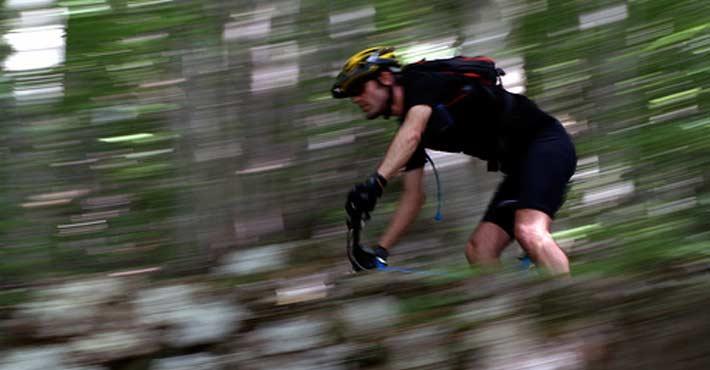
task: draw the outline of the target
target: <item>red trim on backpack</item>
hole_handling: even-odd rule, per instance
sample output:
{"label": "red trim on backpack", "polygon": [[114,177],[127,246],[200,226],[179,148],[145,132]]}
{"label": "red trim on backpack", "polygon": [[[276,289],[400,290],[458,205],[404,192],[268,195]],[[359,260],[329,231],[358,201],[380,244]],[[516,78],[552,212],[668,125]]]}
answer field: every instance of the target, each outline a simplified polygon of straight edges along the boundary
{"label": "red trim on backpack", "polygon": [[460,58],[464,59],[462,60],[473,61],[479,61],[491,63],[495,63],[494,60],[488,57],[484,56],[473,57],[469,57],[461,56]]}
{"label": "red trim on backpack", "polygon": [[464,73],[461,75],[472,78],[476,78],[483,79],[479,74],[471,72],[467,72],[469,73]]}

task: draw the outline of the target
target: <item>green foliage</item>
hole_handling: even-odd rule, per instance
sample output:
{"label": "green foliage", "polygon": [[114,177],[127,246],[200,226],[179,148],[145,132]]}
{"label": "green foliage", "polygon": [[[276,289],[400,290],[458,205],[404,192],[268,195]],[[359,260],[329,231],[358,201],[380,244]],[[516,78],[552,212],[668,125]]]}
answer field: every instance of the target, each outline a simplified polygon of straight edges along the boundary
{"label": "green foliage", "polygon": [[[50,70],[0,73],[0,104],[5,116],[0,131],[0,204],[6,212],[0,224],[0,277],[14,281],[81,270],[104,271],[167,263],[173,258],[204,261],[212,246],[243,246],[312,235],[321,226],[342,224],[342,197],[350,186],[373,170],[397,126],[395,122],[365,121],[347,101],[333,101],[327,93],[334,73],[351,52],[372,43],[482,50],[497,58],[520,57],[524,61],[527,94],[574,129],[579,159],[595,158],[596,175],[576,181],[562,214],[569,228],[554,234],[559,239],[574,240],[574,249],[587,244],[604,246],[572,257],[578,271],[649,273],[664,266],[708,261],[702,236],[710,225],[708,112],[710,17],[699,1],[525,1],[497,2],[377,0],[365,3],[315,0],[278,3],[271,8],[255,1],[233,2],[202,0],[164,2],[143,6],[122,0],[88,2],[67,0],[58,3],[67,9],[65,63]],[[15,89],[44,86],[52,81],[62,84],[62,98],[20,102],[12,96]],[[586,201],[593,192],[621,181],[633,183],[633,192],[611,201]],[[623,5],[626,16],[603,25],[581,27],[582,17]],[[453,238],[470,232],[472,221],[415,231]],[[258,71],[268,83],[291,72],[298,74],[295,83],[252,92]],[[394,184],[375,215],[381,220],[392,212],[398,189]],[[61,235],[58,225],[75,225],[65,230],[81,230],[82,224],[105,219],[107,228]],[[262,216],[273,213],[282,225],[281,231],[253,231],[274,220]],[[2,10],[2,31],[7,32],[18,12]],[[310,143],[353,142],[308,150]],[[0,60],[13,51],[0,42]],[[446,199],[470,206],[471,199]],[[26,205],[46,201],[45,207]],[[127,244],[137,248],[126,253]]]}

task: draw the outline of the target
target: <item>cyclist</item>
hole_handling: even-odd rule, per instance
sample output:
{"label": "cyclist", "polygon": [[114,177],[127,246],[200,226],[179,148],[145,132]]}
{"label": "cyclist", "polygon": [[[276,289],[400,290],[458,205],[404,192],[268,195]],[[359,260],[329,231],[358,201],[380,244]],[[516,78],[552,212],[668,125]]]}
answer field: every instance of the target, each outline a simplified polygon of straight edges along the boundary
{"label": "cyclist", "polygon": [[378,168],[367,180],[354,186],[348,194],[346,208],[349,215],[362,215],[372,211],[388,182],[401,171],[403,180],[403,193],[388,226],[373,249],[358,249],[353,252],[356,269],[373,268],[378,264],[386,265],[389,251],[417,216],[424,202],[423,171],[426,157],[425,148],[468,154],[488,161],[490,170],[498,169],[504,173],[504,178],[491,200],[482,219],[468,240],[465,253],[469,263],[485,266],[498,266],[500,253],[514,238],[539,266],[554,274],[569,274],[569,263],[566,255],[552,238],[550,229],[554,215],[563,203],[567,184],[576,169],[576,156],[573,143],[562,125],[524,96],[505,91],[502,87],[485,85],[477,79],[449,73],[423,71],[400,65],[392,47],[372,47],[359,52],[348,59],[338,76],[331,92],[334,98],[348,98],[360,107],[368,119],[398,117],[400,126]]}

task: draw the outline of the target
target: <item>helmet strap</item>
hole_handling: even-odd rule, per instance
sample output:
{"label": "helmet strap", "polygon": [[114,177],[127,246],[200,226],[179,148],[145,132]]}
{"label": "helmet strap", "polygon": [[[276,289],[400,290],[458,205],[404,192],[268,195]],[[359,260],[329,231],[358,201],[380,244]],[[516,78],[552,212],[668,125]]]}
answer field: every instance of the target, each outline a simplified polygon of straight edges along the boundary
{"label": "helmet strap", "polygon": [[[392,113],[392,105],[394,102],[394,89],[393,85],[387,86],[388,88],[388,97],[386,103],[386,107],[383,113],[382,114],[385,119],[389,119]],[[380,82],[379,79],[376,79],[377,83],[381,86],[386,86]]]}
{"label": "helmet strap", "polygon": [[383,115],[385,119],[389,119],[392,113],[392,108],[394,92],[392,86],[389,87],[389,91],[388,98],[386,104],[386,109]]}

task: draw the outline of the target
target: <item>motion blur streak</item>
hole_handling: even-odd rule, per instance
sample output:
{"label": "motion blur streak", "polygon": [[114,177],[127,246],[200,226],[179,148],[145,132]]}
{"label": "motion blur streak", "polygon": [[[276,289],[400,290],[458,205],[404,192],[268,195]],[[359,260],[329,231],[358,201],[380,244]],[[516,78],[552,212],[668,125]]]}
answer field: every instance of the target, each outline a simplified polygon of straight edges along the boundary
{"label": "motion blur streak", "polygon": [[[710,66],[710,17],[705,0],[616,1],[510,0],[337,0],[7,0],[0,3],[0,207],[0,370],[19,369],[626,369],[710,369],[710,288]],[[428,164],[425,171],[427,203],[407,236],[392,251],[392,266],[437,272],[427,275],[387,272],[348,276],[343,205],[347,191],[374,171],[397,127],[395,120],[366,120],[353,103],[331,99],[329,90],[342,64],[354,52],[373,45],[393,45],[404,62],[458,55],[490,55],[507,73],[502,82],[510,91],[526,94],[561,121],[576,142],[579,165],[552,234],[571,258],[572,278],[549,281],[514,269],[520,249],[506,249],[501,273],[483,274],[466,266],[464,243],[481,217],[501,175],[486,172],[485,163],[462,155],[431,152],[441,178],[444,219],[434,222],[437,188]],[[364,240],[371,243],[380,235],[401,194],[401,181],[393,178],[366,228]]]}

